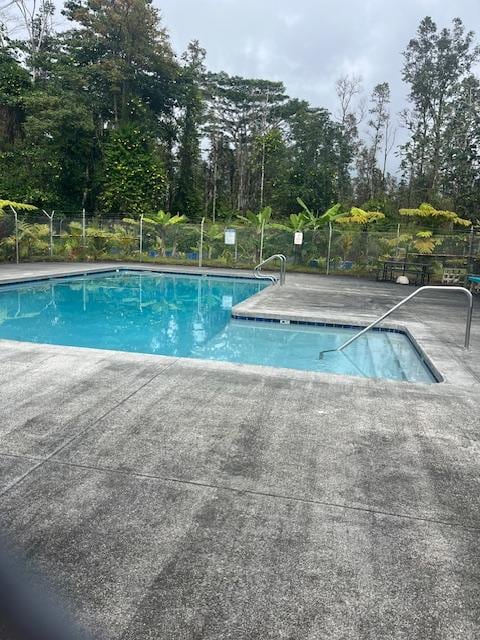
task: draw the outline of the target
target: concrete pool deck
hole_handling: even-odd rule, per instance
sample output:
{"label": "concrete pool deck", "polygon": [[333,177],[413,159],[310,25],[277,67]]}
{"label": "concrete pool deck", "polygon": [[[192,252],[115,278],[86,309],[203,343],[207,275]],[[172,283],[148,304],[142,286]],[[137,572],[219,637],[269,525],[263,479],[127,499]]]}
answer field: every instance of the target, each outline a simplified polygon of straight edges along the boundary
{"label": "concrete pool deck", "polygon": [[[480,637],[480,437],[479,432],[480,336],[478,304],[475,313],[470,352],[463,351],[464,299],[442,294],[403,309],[396,318],[412,331],[446,375],[447,383],[430,386],[155,356],[0,341],[0,381],[2,393],[0,424],[0,526],[35,570],[45,573],[79,620],[100,637],[120,639],[377,639],[472,639]],[[286,287],[266,290],[242,305],[259,314],[369,321],[410,292],[412,288],[344,278],[288,274]],[[99,265],[0,265],[0,281],[98,269]]]}

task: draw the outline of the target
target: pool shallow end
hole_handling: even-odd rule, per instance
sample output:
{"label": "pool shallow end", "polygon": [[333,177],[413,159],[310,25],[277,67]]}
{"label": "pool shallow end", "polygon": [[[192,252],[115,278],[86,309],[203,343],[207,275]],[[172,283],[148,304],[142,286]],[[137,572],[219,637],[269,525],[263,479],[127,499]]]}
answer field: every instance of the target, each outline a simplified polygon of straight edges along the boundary
{"label": "pool shallow end", "polygon": [[[25,287],[29,285],[40,284],[41,280],[53,283],[65,284],[69,281],[75,280],[77,275],[86,278],[96,278],[113,274],[126,276],[130,275],[138,277],[140,273],[146,279],[150,274],[156,278],[161,275],[184,278],[194,278],[198,281],[200,275],[207,279],[214,278],[225,278],[243,283],[254,280],[249,276],[233,277],[226,274],[195,274],[178,271],[166,271],[155,269],[134,269],[130,268],[102,269],[97,268],[88,272],[84,271],[69,275],[64,278],[59,274],[41,279],[35,278],[35,282],[25,280],[21,283],[11,284],[5,288]],[[273,322],[292,326],[328,327],[334,329],[351,329],[359,330],[363,328],[361,324],[303,320],[289,317],[275,318],[242,315],[236,314],[237,308],[261,299],[268,289],[263,290],[249,297],[238,305],[233,306],[232,313],[233,318],[241,318],[241,320],[268,322]],[[382,326],[374,329],[371,333],[396,333],[406,336],[417,354],[425,365],[432,376],[435,383],[443,380],[437,369],[419,346],[408,330]],[[191,357],[202,359],[202,355],[187,352],[183,353],[165,353],[157,350],[158,355],[185,357]],[[112,350],[109,345],[83,344],[63,342],[64,346],[98,347],[103,349]],[[138,347],[131,349],[118,346],[113,348],[120,351],[138,353],[154,353]],[[269,362],[255,362],[233,359],[232,362],[243,362],[249,364],[263,366],[271,366]],[[277,287],[268,287],[269,293],[277,295],[281,289]],[[285,361],[288,369],[288,358],[272,366],[283,367]],[[299,370],[312,371],[311,367],[291,367]],[[378,379],[386,376],[369,374],[367,377]],[[310,352],[310,357],[315,350],[314,347]],[[223,356],[217,359],[224,362]],[[32,340],[36,342],[42,342],[42,340]],[[45,339],[44,343],[50,343]],[[208,359],[216,359],[214,356]]]}

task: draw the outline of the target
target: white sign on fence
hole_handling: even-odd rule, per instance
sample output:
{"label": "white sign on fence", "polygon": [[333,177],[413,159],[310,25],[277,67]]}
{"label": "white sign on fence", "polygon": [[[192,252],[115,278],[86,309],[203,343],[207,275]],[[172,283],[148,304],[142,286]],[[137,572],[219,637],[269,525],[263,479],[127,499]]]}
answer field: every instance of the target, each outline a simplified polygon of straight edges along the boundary
{"label": "white sign on fence", "polygon": [[296,232],[294,235],[294,245],[302,245],[303,243],[303,232]]}
{"label": "white sign on fence", "polygon": [[236,230],[234,229],[225,229],[224,236],[224,241],[225,245],[229,245],[234,246],[236,243]]}

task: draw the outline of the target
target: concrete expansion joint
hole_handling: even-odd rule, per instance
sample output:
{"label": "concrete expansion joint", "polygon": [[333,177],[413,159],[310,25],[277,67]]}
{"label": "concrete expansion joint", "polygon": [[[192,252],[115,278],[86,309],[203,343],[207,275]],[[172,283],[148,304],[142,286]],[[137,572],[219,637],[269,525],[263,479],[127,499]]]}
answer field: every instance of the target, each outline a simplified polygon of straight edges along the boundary
{"label": "concrete expansion joint", "polygon": [[158,371],[154,375],[125,397],[100,416],[91,424],[84,429],[77,433],[58,447],[50,454],[44,458],[39,460],[39,463],[35,465],[26,472],[7,485],[0,493],[0,497],[3,496],[23,481],[35,471],[44,465],[57,455],[68,446],[94,428],[99,422],[105,418],[112,412],[121,406],[154,380],[163,373],[178,362],[177,358]]}
{"label": "concrete expansion joint", "polygon": [[59,460],[52,460],[56,465],[95,471],[105,473],[126,476],[136,478],[183,485],[200,488],[233,493],[240,497],[248,495],[276,500],[315,505],[345,511],[368,513],[374,516],[390,517],[410,521],[451,527],[471,531],[480,531],[480,526],[466,525],[464,523],[402,513],[387,511],[366,506],[357,506],[302,497],[234,487],[218,484],[138,472],[138,471],[118,469],[108,467],[75,463]]}

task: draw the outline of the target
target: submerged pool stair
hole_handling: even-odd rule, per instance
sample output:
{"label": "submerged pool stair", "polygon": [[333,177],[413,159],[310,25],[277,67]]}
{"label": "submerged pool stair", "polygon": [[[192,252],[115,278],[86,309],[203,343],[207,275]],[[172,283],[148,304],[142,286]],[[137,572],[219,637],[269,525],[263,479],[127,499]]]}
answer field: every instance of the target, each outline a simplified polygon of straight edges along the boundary
{"label": "submerged pool stair", "polygon": [[[428,285],[419,288],[411,294],[395,305],[365,328],[360,331],[339,347],[332,351],[342,351],[385,319],[398,309],[415,297],[421,293],[430,290],[437,291],[450,292],[454,291],[463,293],[467,298],[468,304],[464,344],[464,348],[469,350],[473,307],[473,297],[470,291],[463,287],[457,286],[442,286]],[[326,350],[319,353],[320,360],[324,354],[331,350]]]}
{"label": "submerged pool stair", "polygon": [[361,336],[377,325],[389,316],[395,311],[422,292],[429,290],[456,291],[464,293],[468,299],[468,307],[464,345],[465,349],[469,349],[471,323],[472,319],[473,303],[473,297],[470,291],[469,291],[463,287],[448,287],[442,286],[428,285],[419,288],[400,302],[390,309],[384,314],[354,336],[338,348],[337,350],[341,351],[351,344]]}
{"label": "submerged pool stair", "polygon": [[386,342],[389,348],[390,357],[393,359],[400,373],[402,380],[408,381],[408,377],[406,374],[403,366],[392,343],[392,334],[386,332]]}

